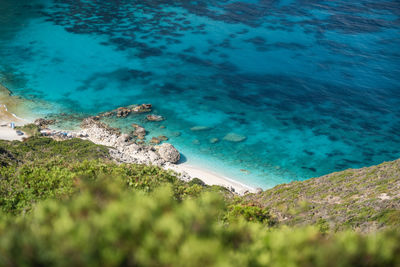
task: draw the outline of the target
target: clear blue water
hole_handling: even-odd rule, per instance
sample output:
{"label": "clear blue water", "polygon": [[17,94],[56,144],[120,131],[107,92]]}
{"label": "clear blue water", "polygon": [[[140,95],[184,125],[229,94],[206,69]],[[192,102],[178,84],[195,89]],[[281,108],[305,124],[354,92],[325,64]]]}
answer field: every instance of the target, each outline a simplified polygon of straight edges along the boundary
{"label": "clear blue water", "polygon": [[[197,0],[148,0],[144,1],[122,0],[103,1],[99,0],[0,0],[0,82],[10,88],[13,93],[39,102],[46,101],[49,105],[36,107],[37,111],[45,114],[61,112],[92,114],[135,103],[152,103],[156,108],[155,112],[163,115],[168,119],[161,123],[145,123],[142,115],[112,122],[128,131],[132,122],[142,123],[150,132],[150,136],[167,135],[182,152],[188,162],[204,165],[250,185],[267,188],[277,184],[314,177],[335,171],[375,164],[400,157],[400,2],[396,0],[373,1],[315,0]],[[247,139],[239,144],[221,140],[229,132],[245,135]],[[196,126],[210,126],[208,131],[191,132],[190,128]],[[217,138],[221,141],[211,145],[210,138]]]}

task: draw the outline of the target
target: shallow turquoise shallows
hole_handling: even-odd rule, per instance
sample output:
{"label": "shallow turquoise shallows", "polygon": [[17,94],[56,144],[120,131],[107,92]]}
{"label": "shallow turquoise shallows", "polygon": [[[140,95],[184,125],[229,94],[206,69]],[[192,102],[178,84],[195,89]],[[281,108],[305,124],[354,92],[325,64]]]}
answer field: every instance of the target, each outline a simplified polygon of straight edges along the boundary
{"label": "shallow turquoise shallows", "polygon": [[[143,116],[134,116],[109,122],[128,131],[132,130],[131,123],[142,123],[150,132],[150,136],[166,135],[181,152],[188,163],[204,166],[250,185],[266,188],[295,180],[302,180],[341,170],[375,164],[400,157],[400,2],[396,0],[371,1],[367,0],[352,1],[334,0],[325,1],[283,0],[201,0],[195,1],[179,0],[29,0],[0,0],[0,82],[16,94],[43,104],[35,106],[35,112],[47,115],[66,111],[76,116],[92,114],[135,103],[152,103],[156,113],[165,116],[168,120],[158,123],[145,123]],[[232,142],[232,137],[242,142]]]}

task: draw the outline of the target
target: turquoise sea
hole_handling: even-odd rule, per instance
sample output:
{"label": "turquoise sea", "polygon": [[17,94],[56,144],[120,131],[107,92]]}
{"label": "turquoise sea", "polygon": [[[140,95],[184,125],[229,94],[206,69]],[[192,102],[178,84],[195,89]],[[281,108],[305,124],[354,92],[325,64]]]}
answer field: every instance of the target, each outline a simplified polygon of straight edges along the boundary
{"label": "turquoise sea", "polygon": [[[371,165],[400,158],[400,1],[342,0],[145,0],[0,0],[0,81],[16,95],[36,101],[37,105],[30,107],[38,114],[53,117],[60,113],[72,113],[70,128],[84,116],[136,103],[152,103],[156,113],[166,117],[166,121],[158,123],[146,123],[143,115],[110,121],[112,125],[121,127],[127,132],[132,130],[131,123],[139,123],[151,132],[149,136],[167,135],[182,154],[185,161],[212,169],[249,185],[267,188],[277,184],[319,176],[335,171]],[[222,140],[228,132],[246,136],[246,140],[238,143]],[[205,126],[210,128],[202,131],[191,131],[194,126]],[[220,142],[209,142],[217,137]]]}

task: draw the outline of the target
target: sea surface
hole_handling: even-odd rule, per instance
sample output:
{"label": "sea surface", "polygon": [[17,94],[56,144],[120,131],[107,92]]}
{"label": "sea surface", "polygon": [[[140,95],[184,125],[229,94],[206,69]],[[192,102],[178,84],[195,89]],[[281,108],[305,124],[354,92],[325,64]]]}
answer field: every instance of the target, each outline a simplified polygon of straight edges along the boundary
{"label": "sea surface", "polygon": [[[132,130],[131,123],[141,123],[150,133],[148,137],[164,135],[183,153],[183,161],[212,169],[249,185],[268,188],[277,184],[306,179],[349,168],[357,168],[400,158],[400,1],[342,0],[319,1],[315,0],[121,0],[0,0],[0,82],[15,94],[34,101],[38,104],[31,107],[36,113],[51,117],[68,112],[72,127],[84,116],[136,103],[151,103],[155,108],[154,113],[167,117],[165,121],[157,123],[144,122],[144,114],[108,122],[128,132]],[[230,132],[247,138],[241,142],[232,142],[223,139]],[[191,131],[195,126],[200,126],[201,131]]]}

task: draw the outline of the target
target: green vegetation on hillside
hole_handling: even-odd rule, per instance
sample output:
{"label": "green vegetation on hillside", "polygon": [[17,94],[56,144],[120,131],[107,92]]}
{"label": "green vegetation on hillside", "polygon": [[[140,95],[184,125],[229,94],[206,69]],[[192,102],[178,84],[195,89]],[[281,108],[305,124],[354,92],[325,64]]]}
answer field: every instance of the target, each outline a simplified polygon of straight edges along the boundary
{"label": "green vegetation on hillside", "polygon": [[60,142],[47,138],[39,138],[35,137],[22,142],[14,142],[0,141],[0,178],[0,209],[9,213],[18,213],[29,210],[31,206],[41,200],[52,198],[61,199],[71,196],[76,190],[76,184],[80,178],[88,177],[94,180],[99,176],[105,176],[114,177],[126,183],[129,187],[146,192],[152,191],[156,188],[167,184],[172,186],[176,199],[181,199],[187,196],[197,196],[203,191],[214,191],[228,194],[228,191],[221,187],[208,187],[194,183],[186,183],[178,179],[173,172],[163,170],[154,166],[130,164],[117,164],[111,161],[106,147],[96,145],[91,142],[78,139],[74,139]]}
{"label": "green vegetation on hillside", "polygon": [[19,166],[20,165],[33,163],[36,165],[46,164],[50,161],[55,160],[59,160],[67,164],[67,163],[80,162],[84,160],[96,160],[100,159],[105,160],[109,159],[108,149],[105,147],[96,145],[89,141],[85,141],[80,139],[73,139],[62,142],[58,142],[48,138],[32,137],[23,142],[16,141],[10,142],[0,140],[0,166],[13,165]]}
{"label": "green vegetation on hillside", "polygon": [[[196,179],[189,183],[179,180],[174,174],[153,166],[118,164],[111,161],[106,147],[77,139],[59,142],[46,138],[33,137],[23,142],[0,142],[0,266],[88,266],[294,266],[400,266],[400,232],[393,229],[365,235],[352,231],[333,233],[327,220],[321,218],[314,223],[316,227],[283,227],[274,205],[266,206],[268,191],[259,196],[241,198],[220,187],[208,187]],[[277,187],[273,197],[280,197],[286,192]],[[389,212],[383,216],[396,221],[397,215]],[[308,206],[304,204],[300,208],[307,210]],[[306,189],[300,186],[300,193]]]}
{"label": "green vegetation on hillside", "polygon": [[307,225],[314,224],[326,229],[334,231],[346,229],[352,229],[364,232],[370,232],[380,228],[395,227],[400,227],[400,159],[375,166],[334,173],[321,177],[293,183],[280,185],[257,196],[248,196],[248,201],[270,209],[280,223],[291,226]]}

